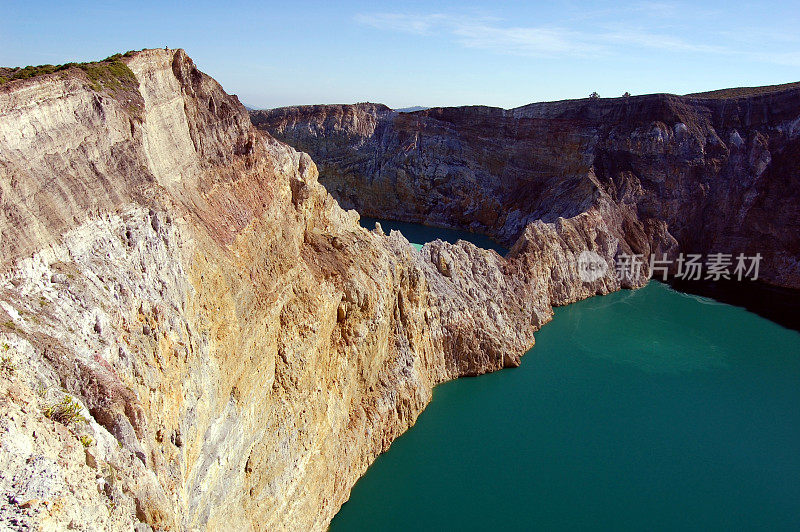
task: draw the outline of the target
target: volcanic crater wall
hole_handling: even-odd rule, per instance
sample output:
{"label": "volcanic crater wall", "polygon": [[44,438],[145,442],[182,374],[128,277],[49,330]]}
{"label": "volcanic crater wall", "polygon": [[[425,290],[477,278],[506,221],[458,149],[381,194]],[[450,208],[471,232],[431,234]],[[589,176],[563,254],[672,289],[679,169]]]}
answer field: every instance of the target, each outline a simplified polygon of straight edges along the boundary
{"label": "volcanic crater wall", "polygon": [[[10,527],[92,530],[173,530],[218,529],[323,530],[371,462],[409,427],[430,399],[432,387],[441,381],[518,365],[536,330],[552,316],[552,306],[621,288],[613,270],[590,284],[580,281],[575,258],[584,250],[597,251],[608,263],[639,246],[672,246],[661,223],[635,225],[632,213],[603,198],[599,178],[577,178],[560,196],[566,206],[581,189],[600,199],[572,207],[571,216],[527,222],[520,202],[480,215],[487,232],[515,245],[506,258],[468,243],[429,243],[419,253],[399,234],[361,229],[356,211],[345,211],[320,183],[312,158],[255,129],[243,105],[197,68],[182,50],[143,50],[122,59],[136,80],[100,86],[77,67],[0,86],[0,485],[0,522]],[[395,130],[384,109],[354,108],[342,133],[350,145],[371,146],[379,137],[413,152],[414,135]],[[478,167],[506,168],[505,155],[486,149]],[[365,201],[380,197],[380,171],[372,188],[363,188]],[[441,137],[442,149],[464,154],[465,147]],[[451,172],[442,166],[431,179],[447,183]],[[452,182],[453,202],[466,201],[455,189],[469,184]],[[389,193],[381,206],[390,214],[394,200]],[[489,194],[486,184],[475,183],[477,194]],[[429,114],[391,119],[418,121]],[[458,127],[436,118],[444,129]],[[375,154],[364,158],[383,165]]]}
{"label": "volcanic crater wall", "polygon": [[761,279],[775,286],[800,289],[800,89],[793,85],[686,96],[662,94],[611,99],[589,99],[533,104],[509,110],[486,107],[437,108],[401,114],[379,104],[307,106],[250,112],[253,123],[260,129],[310,154],[320,167],[322,182],[343,206],[354,208],[365,215],[460,228],[486,234],[511,247],[534,221],[553,223],[597,210],[636,253],[726,253],[762,254]]}

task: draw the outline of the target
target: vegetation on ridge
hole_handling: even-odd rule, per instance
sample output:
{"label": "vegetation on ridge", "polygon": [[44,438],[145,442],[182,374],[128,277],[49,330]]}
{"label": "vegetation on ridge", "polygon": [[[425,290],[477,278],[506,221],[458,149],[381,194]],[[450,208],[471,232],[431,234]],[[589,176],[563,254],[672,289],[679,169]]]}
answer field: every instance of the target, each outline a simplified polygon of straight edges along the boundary
{"label": "vegetation on ridge", "polygon": [[135,87],[137,83],[135,75],[121,59],[132,56],[135,52],[129,51],[123,54],[115,54],[97,62],[74,63],[68,63],[60,65],[44,65],[9,68],[0,67],[0,85],[11,81],[28,79],[70,70],[71,68],[79,69],[85,72],[88,78],[91,88],[96,91],[106,91],[111,93]]}

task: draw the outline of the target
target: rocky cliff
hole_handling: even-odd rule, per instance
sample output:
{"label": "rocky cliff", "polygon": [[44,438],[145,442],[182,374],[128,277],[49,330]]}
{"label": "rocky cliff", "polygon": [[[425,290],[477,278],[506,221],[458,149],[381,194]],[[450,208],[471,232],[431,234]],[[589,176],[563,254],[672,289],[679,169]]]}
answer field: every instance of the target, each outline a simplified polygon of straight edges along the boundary
{"label": "rocky cliff", "polygon": [[[575,210],[573,217],[523,223],[524,216],[500,209],[501,217],[479,216],[499,237],[517,215],[519,238],[507,258],[467,243],[430,243],[419,253],[399,234],[361,229],[356,211],[344,211],[320,184],[313,159],[256,130],[239,101],[198,69],[182,50],[147,50],[89,68],[70,67],[0,85],[0,432],[0,524],[12,529],[323,530],[373,459],[414,422],[440,381],[518,365],[539,326],[551,318],[551,307],[621,287],[612,270],[592,283],[580,282],[575,258],[581,251],[594,250],[607,261],[664,233],[663,225],[629,228],[628,215],[603,202]],[[375,143],[374,131],[387,126],[384,109],[355,109],[343,134],[354,143]],[[433,168],[432,180],[449,175]],[[565,189],[563,203],[577,193]],[[454,201],[465,201],[453,186]]]}
{"label": "rocky cliff", "polygon": [[485,107],[438,108],[403,114],[377,104],[310,106],[251,112],[257,127],[310,154],[319,165],[323,183],[343,206],[357,208],[362,214],[466,229],[488,235],[511,247],[532,222],[552,223],[597,210],[636,253],[721,253],[762,255],[760,279],[779,287],[800,289],[800,86],[793,85],[731,90],[683,97],[665,94],[609,99],[589,99],[533,104],[510,110]]}

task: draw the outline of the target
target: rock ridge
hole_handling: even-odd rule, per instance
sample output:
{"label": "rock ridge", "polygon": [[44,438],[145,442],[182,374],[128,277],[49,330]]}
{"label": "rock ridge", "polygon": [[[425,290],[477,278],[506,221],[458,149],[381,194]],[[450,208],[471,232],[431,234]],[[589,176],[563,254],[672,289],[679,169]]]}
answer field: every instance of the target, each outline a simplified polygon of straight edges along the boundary
{"label": "rock ridge", "polygon": [[[297,107],[251,112],[251,120],[260,129],[310,154],[320,167],[322,182],[345,207],[355,208],[364,215],[464,229],[485,234],[510,247],[523,235],[528,225],[538,220],[551,223],[597,209],[617,233],[636,253],[721,253],[762,255],[760,279],[771,285],[796,290],[800,285],[800,90],[796,83],[773,87],[740,89],[685,96],[667,94],[536,103],[509,110],[481,106],[438,108],[400,114],[379,106],[329,106]],[[347,126],[369,123],[369,128]]]}

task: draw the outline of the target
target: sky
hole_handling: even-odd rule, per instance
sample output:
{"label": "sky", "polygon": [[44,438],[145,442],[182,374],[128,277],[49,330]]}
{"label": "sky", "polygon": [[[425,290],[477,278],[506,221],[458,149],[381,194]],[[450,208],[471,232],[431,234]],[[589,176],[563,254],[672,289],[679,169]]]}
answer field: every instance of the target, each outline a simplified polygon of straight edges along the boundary
{"label": "sky", "polygon": [[0,66],[19,66],[97,60],[117,52],[156,47],[184,48],[200,69],[217,79],[229,93],[237,94],[243,103],[260,108],[322,103],[381,102],[393,107],[487,104],[508,108],[533,102],[585,97],[595,90],[602,96],[667,92],[682,94],[728,87],[775,84],[800,80],[800,0],[781,2],[751,1],[517,2],[387,2],[344,0],[337,2],[285,1],[281,2],[199,1],[180,3],[144,1],[94,2],[0,0]]}

